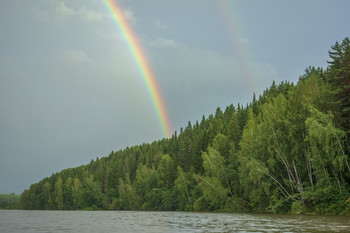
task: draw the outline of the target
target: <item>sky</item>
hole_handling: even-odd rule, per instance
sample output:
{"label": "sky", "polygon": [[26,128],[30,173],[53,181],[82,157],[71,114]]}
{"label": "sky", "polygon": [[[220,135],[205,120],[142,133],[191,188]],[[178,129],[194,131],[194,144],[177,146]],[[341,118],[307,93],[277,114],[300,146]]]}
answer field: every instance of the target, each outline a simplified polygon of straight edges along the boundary
{"label": "sky", "polygon": [[[32,184],[63,169],[86,164],[97,157],[107,156],[110,152],[165,138],[161,126],[138,66],[122,34],[102,0],[10,0],[0,0],[0,193],[12,193],[20,194]],[[349,36],[350,0],[296,0],[292,1],[260,0],[231,1],[227,0],[151,0],[147,1],[117,0],[119,5],[129,25],[133,30],[153,71],[174,132],[182,127],[215,113],[217,106],[224,110],[229,105],[245,104],[252,100],[253,93],[259,95],[275,80],[277,84],[285,80],[296,83],[308,66],[325,67],[331,45]]]}

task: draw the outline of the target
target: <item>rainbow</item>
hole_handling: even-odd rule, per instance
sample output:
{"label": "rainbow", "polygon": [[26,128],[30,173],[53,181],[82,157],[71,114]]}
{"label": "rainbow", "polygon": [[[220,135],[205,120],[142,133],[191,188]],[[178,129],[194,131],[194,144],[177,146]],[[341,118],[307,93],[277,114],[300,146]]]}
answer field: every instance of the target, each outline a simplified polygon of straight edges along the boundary
{"label": "rainbow", "polygon": [[165,105],[159,88],[154,74],[152,70],[136,36],[132,29],[128,23],[121,9],[118,5],[115,0],[103,0],[104,5],[105,5],[124,38],[127,45],[134,59],[145,84],[158,119],[160,123],[163,133],[165,137],[171,137],[172,133],[172,129],[169,116]]}
{"label": "rainbow", "polygon": [[248,86],[253,92],[257,91],[256,82],[256,75],[254,72],[254,68],[249,61],[251,60],[249,54],[248,50],[244,44],[244,40],[243,31],[239,26],[238,22],[239,22],[233,1],[227,0],[222,0],[218,1],[215,1],[220,11],[224,21],[227,25],[226,27],[230,35],[230,37],[233,43],[233,46],[237,54],[236,54],[239,61],[242,73],[247,82]]}

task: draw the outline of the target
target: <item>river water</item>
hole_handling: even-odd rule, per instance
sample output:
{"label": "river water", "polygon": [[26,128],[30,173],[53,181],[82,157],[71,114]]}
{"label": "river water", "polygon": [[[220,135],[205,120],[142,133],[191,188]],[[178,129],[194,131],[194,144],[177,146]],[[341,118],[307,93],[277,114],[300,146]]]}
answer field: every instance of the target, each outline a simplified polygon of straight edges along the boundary
{"label": "river water", "polygon": [[350,232],[350,217],[340,216],[316,216],[292,215],[241,214],[221,213],[167,212],[146,212],[124,211],[34,211],[12,210],[0,210],[0,233],[15,232],[122,232],[140,232],[145,233],[150,232],[154,233],[161,232],[266,232]]}

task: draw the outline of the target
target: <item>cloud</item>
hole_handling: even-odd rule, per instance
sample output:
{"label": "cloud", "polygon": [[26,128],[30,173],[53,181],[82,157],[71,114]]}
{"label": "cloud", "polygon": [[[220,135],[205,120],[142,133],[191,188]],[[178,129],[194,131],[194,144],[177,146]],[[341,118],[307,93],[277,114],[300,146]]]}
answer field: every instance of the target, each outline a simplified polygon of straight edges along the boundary
{"label": "cloud", "polygon": [[63,52],[63,60],[64,60],[71,63],[85,63],[89,64],[93,62],[92,61],[84,52],[75,50],[68,50]]}
{"label": "cloud", "polygon": [[[137,18],[135,16],[134,11],[129,8],[125,8],[127,9],[121,9],[121,11],[123,15],[123,16],[127,21],[133,25],[136,25],[137,23]],[[107,15],[111,18],[112,18],[112,15],[111,14]]]}
{"label": "cloud", "polygon": [[65,6],[64,2],[60,2],[56,7],[56,14],[60,16],[71,16],[75,14],[74,10],[73,10],[70,8],[66,6]]}
{"label": "cloud", "polygon": [[245,45],[246,46],[250,44],[251,44],[251,42],[248,38],[242,37],[241,36],[238,40],[238,42]]}
{"label": "cloud", "polygon": [[63,1],[61,1],[56,4],[54,2],[46,1],[45,4],[32,6],[31,5],[30,10],[31,14],[35,16],[36,18],[45,23],[50,23],[54,22],[55,23],[64,24],[69,18],[73,17],[76,13],[73,9],[67,6],[66,5]]}
{"label": "cloud", "polygon": [[45,10],[41,7],[36,6],[32,6],[29,8],[30,13],[39,20],[45,23],[49,23],[52,22],[55,17],[56,17],[57,13],[55,13],[55,6],[51,4],[51,5],[47,8],[52,10]]}
{"label": "cloud", "polygon": [[158,20],[157,20],[153,22],[153,24],[156,28],[161,29],[166,29],[167,27],[164,23]]}
{"label": "cloud", "polygon": [[158,38],[150,42],[150,44],[152,47],[161,48],[175,48],[179,46],[174,40],[162,38]]}
{"label": "cloud", "polygon": [[96,30],[98,31],[96,32],[99,37],[110,40],[119,40],[119,41],[123,40],[123,38],[120,33],[114,32],[108,33],[110,32],[104,32],[100,30]]}
{"label": "cloud", "polygon": [[83,20],[88,21],[100,21],[104,18],[104,14],[91,10],[92,9],[88,9],[85,7],[81,7],[77,12],[77,13]]}
{"label": "cloud", "polygon": [[131,22],[136,23],[136,19],[133,11],[129,8],[125,9],[122,10],[124,16],[127,20]]}
{"label": "cloud", "polygon": [[[100,12],[91,9],[85,6],[83,6],[76,10],[68,6],[62,1],[59,1],[56,5],[52,4],[47,4],[45,8],[43,7],[40,8],[36,7],[31,7],[31,11],[33,15],[42,21],[47,23],[54,21],[63,24],[68,20],[74,17],[77,17],[86,22],[95,22],[100,21],[104,19],[106,15]],[[129,12],[127,14],[131,17],[133,13]]]}
{"label": "cloud", "polygon": [[[129,8],[124,8],[126,9],[121,9],[121,11],[123,15],[124,18],[130,23],[134,25],[138,24],[137,23],[137,18],[136,18],[133,10]],[[109,17],[112,17],[111,13],[110,15],[109,13]]]}
{"label": "cloud", "polygon": [[56,16],[56,20],[58,20],[58,22],[63,23],[70,17],[72,17],[75,13],[76,12],[72,9],[68,7],[63,3],[65,2],[59,2],[55,9]]}

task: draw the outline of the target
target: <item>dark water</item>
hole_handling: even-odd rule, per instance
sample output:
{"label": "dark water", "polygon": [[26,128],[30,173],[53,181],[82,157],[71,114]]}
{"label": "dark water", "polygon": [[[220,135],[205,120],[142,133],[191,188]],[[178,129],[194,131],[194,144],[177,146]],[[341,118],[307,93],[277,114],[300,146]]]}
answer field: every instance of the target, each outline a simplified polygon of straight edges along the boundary
{"label": "dark water", "polygon": [[177,212],[144,212],[124,211],[120,212],[114,211],[33,211],[11,210],[0,210],[0,233],[13,232],[144,232],[235,232],[350,232],[350,217],[312,216],[276,215],[250,214],[201,213]]}

